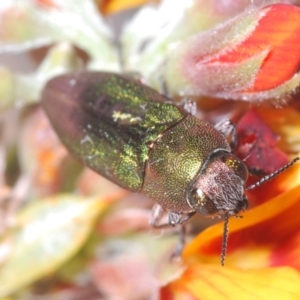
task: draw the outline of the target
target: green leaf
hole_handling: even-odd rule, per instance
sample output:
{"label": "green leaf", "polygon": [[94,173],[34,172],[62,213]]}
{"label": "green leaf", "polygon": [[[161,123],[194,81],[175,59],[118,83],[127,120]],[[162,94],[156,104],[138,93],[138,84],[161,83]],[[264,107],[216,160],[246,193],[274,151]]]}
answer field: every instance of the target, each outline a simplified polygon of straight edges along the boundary
{"label": "green leaf", "polygon": [[97,217],[106,207],[106,202],[99,200],[99,198],[87,198],[71,195],[59,195],[40,200],[27,207],[18,217],[17,222],[20,228],[12,233],[13,245],[13,249],[11,254],[0,270],[0,297],[4,296],[16,291],[21,288],[54,271],[78,251],[85,242],[93,227],[94,222]]}
{"label": "green leaf", "polygon": [[74,0],[56,1],[54,6],[45,6],[35,1],[23,0],[25,1],[15,1],[9,5],[0,3],[0,53],[7,52],[16,53],[48,45],[59,42],[68,42],[73,44],[84,50],[91,58],[92,64],[96,64],[101,69],[111,70],[115,71],[119,69],[119,62],[117,52],[113,45],[113,36],[111,31],[99,13],[95,4],[92,0]]}
{"label": "green leaf", "polygon": [[20,74],[0,65],[0,111],[9,107],[14,106],[21,107],[38,101],[40,97],[40,91],[48,80],[56,75],[69,72],[80,68],[82,64],[81,60],[77,57],[76,52],[71,44],[67,43],[59,43],[50,48],[46,56],[35,73],[29,74]]}
{"label": "green leaf", "polygon": [[14,91],[15,77],[13,73],[8,69],[2,66],[0,66],[0,110],[4,108],[6,108],[10,106],[14,103]]}
{"label": "green leaf", "polygon": [[15,74],[16,79],[15,80],[14,93],[15,91],[15,105],[23,106],[27,104],[31,104],[40,100],[40,93],[43,87],[49,79],[55,76],[60,74],[69,72],[80,68],[81,62],[79,58],[77,57],[76,52],[70,44],[62,42],[51,47],[46,56],[43,60],[36,72],[29,74]]}

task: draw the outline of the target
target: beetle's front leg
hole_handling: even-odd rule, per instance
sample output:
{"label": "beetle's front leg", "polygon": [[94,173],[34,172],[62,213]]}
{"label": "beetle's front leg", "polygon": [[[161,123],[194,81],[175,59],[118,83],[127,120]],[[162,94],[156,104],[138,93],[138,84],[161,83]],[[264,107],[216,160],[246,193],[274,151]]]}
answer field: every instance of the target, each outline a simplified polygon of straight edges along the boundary
{"label": "beetle's front leg", "polygon": [[181,253],[185,244],[186,236],[186,227],[184,223],[190,219],[195,213],[196,212],[186,213],[169,212],[168,217],[168,223],[159,223],[162,219],[164,214],[164,210],[159,204],[155,204],[152,210],[152,214],[150,220],[150,224],[155,228],[166,228],[172,226],[180,225],[179,240],[179,242],[176,247],[171,257],[171,259],[177,258]]}
{"label": "beetle's front leg", "polygon": [[152,209],[152,213],[150,219],[150,225],[155,228],[164,228],[172,226],[180,225],[184,223],[190,219],[195,213],[196,212],[186,213],[182,213],[170,211],[168,214],[168,223],[160,223],[164,215],[164,210],[159,204],[155,204]]}
{"label": "beetle's front leg", "polygon": [[180,225],[184,223],[190,219],[195,213],[196,212],[186,213],[181,213],[170,211],[168,215],[168,217],[169,225],[173,226]]}
{"label": "beetle's front leg", "polygon": [[179,241],[174,250],[171,256],[171,260],[178,258],[181,254],[183,250],[184,246],[186,242],[186,235],[187,233],[186,224],[180,224]]}
{"label": "beetle's front leg", "polygon": [[231,149],[233,149],[236,147],[237,141],[237,134],[235,125],[229,120],[223,120],[219,122],[214,126],[214,127],[227,138],[228,138]]}
{"label": "beetle's front leg", "polygon": [[159,204],[155,204],[152,209],[150,220],[150,225],[155,228],[162,228],[171,226],[168,223],[160,224],[160,222],[162,219],[164,214],[164,210]]}

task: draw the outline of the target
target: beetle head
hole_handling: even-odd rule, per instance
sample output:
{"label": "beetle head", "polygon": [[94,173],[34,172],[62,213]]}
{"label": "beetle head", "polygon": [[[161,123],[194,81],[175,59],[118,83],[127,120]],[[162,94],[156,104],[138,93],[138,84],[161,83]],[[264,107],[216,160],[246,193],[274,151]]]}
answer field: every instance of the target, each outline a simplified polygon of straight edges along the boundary
{"label": "beetle head", "polygon": [[234,155],[224,150],[218,150],[211,155],[203,165],[198,175],[191,184],[188,192],[187,199],[190,206],[198,213],[205,215],[218,215],[222,214],[235,215],[241,211],[246,209],[248,205],[248,200],[244,193],[244,188],[248,175],[248,170],[244,163]]}

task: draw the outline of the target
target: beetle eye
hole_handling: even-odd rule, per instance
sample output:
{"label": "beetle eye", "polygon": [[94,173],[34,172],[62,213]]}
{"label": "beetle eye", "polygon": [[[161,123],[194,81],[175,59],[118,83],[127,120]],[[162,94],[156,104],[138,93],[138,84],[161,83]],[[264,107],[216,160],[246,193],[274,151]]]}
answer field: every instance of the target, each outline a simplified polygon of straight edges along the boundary
{"label": "beetle eye", "polygon": [[194,189],[191,193],[189,201],[190,206],[197,212],[201,214],[207,215],[211,215],[217,213],[218,211],[214,204],[208,196],[200,189]]}
{"label": "beetle eye", "polygon": [[248,177],[248,170],[246,166],[243,161],[242,161],[234,155],[230,154],[226,154],[221,157],[222,162],[228,166],[229,168],[233,170],[236,175],[240,177],[243,181],[246,181]]}

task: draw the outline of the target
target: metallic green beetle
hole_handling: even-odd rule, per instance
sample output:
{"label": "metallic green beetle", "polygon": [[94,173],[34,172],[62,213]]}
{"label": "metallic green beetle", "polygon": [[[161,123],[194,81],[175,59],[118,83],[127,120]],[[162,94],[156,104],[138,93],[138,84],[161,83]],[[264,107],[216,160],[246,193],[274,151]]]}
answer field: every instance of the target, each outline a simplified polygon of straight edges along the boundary
{"label": "metallic green beetle", "polygon": [[[89,167],[120,186],[131,191],[142,193],[157,202],[151,221],[152,226],[165,226],[160,224],[162,210],[168,211],[170,225],[182,224],[197,212],[206,215],[215,215],[226,214],[225,231],[229,215],[235,215],[247,208],[247,199],[244,193],[244,188],[248,173],[247,168],[241,160],[231,153],[231,148],[227,140],[227,134],[235,127],[229,122],[224,122],[214,127],[210,123],[197,119],[182,108],[171,103],[170,100],[156,91],[129,77],[110,73],[90,72],[81,72],[56,77],[47,84],[42,93],[42,104],[54,128],[65,145],[76,157]],[[223,265],[226,248],[227,231],[223,245],[222,260]]]}

